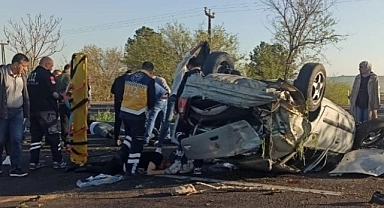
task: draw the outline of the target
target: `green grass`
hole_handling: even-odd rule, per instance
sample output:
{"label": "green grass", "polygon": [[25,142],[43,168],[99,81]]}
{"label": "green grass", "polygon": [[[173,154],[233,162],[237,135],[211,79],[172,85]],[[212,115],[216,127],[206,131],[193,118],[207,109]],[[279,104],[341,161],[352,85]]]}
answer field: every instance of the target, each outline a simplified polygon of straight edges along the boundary
{"label": "green grass", "polygon": [[351,86],[348,84],[342,82],[332,81],[328,81],[327,84],[325,93],[325,97],[327,98],[336,104],[341,105],[349,105],[349,101],[348,97],[351,89]]}
{"label": "green grass", "polygon": [[113,122],[115,117],[114,113],[109,111],[103,110],[98,111],[96,114],[90,116],[91,118],[91,120],[101,121],[108,122]]}

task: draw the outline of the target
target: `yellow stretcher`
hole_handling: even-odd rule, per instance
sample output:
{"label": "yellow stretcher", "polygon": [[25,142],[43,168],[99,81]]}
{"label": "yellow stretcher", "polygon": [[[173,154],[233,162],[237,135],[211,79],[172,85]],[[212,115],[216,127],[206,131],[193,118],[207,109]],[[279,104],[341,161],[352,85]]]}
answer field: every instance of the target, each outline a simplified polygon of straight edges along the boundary
{"label": "yellow stretcher", "polygon": [[70,123],[71,127],[70,136],[71,140],[69,141],[70,145],[70,160],[74,163],[80,165],[84,165],[87,161],[88,156],[87,145],[87,131],[88,127],[87,124],[88,104],[89,88],[88,84],[87,67],[87,56],[82,53],[76,53],[72,55],[71,64],[71,83],[67,90],[71,92],[71,99],[70,106],[72,111],[69,123]]}

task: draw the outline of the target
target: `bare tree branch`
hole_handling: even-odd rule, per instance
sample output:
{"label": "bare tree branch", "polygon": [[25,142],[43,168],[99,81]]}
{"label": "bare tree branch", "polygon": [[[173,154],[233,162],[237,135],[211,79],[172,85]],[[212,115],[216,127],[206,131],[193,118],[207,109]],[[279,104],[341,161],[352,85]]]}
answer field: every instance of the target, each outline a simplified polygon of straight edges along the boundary
{"label": "bare tree branch", "polygon": [[331,44],[333,45],[341,41],[346,39],[348,35],[337,34],[334,28],[337,24],[337,21],[333,18],[330,9],[335,5],[335,0],[261,0],[274,15],[270,20],[272,29],[276,42],[288,48],[289,52],[286,62],[285,73],[284,79],[288,79],[291,74],[296,70],[294,63],[296,59],[300,58],[300,55],[311,51],[318,55],[322,56],[323,50],[325,46]]}
{"label": "bare tree branch", "polygon": [[61,39],[60,26],[61,18],[55,18],[53,15],[46,19],[43,18],[42,14],[39,14],[34,17],[28,14],[27,18],[23,18],[19,21],[9,20],[8,25],[4,27],[3,31],[6,38],[10,41],[9,46],[10,50],[16,53],[23,53],[27,55],[30,60],[30,68],[34,68],[37,64],[39,59],[44,56],[50,56],[58,52],[62,51],[64,47],[64,43],[59,40]]}

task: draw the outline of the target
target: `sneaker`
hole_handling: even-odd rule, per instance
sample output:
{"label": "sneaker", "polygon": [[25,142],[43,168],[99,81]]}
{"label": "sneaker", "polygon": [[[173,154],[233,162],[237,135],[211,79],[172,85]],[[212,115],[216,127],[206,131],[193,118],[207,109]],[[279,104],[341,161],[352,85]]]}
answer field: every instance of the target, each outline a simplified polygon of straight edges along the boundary
{"label": "sneaker", "polygon": [[9,155],[7,156],[6,157],[2,163],[2,165],[6,166],[10,166],[11,165],[10,156]]}
{"label": "sneaker", "polygon": [[179,160],[175,160],[175,162],[167,169],[169,173],[167,174],[174,174],[178,173],[181,169],[181,161]]}
{"label": "sneaker", "polygon": [[23,171],[19,168],[15,168],[17,169],[14,169],[9,172],[9,176],[14,177],[23,177],[28,175],[28,173]]}
{"label": "sneaker", "polygon": [[182,165],[180,172],[182,174],[189,173],[193,171],[194,169],[194,165],[192,160],[188,160],[190,161],[187,161],[187,163]]}
{"label": "sneaker", "polygon": [[67,163],[63,161],[59,162],[54,162],[53,164],[53,168],[56,169],[63,169],[67,167]]}
{"label": "sneaker", "polygon": [[193,174],[196,175],[201,175],[202,173],[201,168],[199,167],[197,167],[193,169]]}
{"label": "sneaker", "polygon": [[34,170],[39,169],[45,166],[41,163],[30,163],[29,170]]}

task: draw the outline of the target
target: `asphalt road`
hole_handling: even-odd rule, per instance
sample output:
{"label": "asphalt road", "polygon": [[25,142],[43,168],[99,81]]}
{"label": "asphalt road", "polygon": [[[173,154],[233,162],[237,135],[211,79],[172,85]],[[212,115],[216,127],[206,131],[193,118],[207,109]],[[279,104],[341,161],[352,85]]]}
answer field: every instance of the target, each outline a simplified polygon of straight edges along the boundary
{"label": "asphalt road", "polygon": [[[345,175],[341,177],[331,177],[327,175],[328,170],[305,175],[295,174],[275,174],[251,171],[237,170],[230,170],[221,166],[209,165],[204,165],[204,174],[200,175],[201,179],[187,178],[196,176],[188,175],[183,179],[178,179],[144,176],[133,179],[127,179],[114,184],[83,188],[79,188],[75,185],[77,180],[87,178],[91,174],[85,173],[65,172],[61,170],[54,170],[50,164],[51,158],[48,146],[41,151],[41,158],[48,166],[36,171],[30,171],[28,176],[24,178],[11,178],[6,175],[7,167],[3,167],[3,173],[0,177],[0,207],[15,207],[25,200],[40,196],[41,199],[25,203],[29,208],[39,204],[43,207],[135,207],[151,208],[160,207],[285,207],[372,207],[368,202],[374,191],[383,191],[384,177],[370,177],[359,175]],[[95,162],[111,158],[117,148],[112,146],[113,141],[106,139],[94,137],[89,137],[89,162]],[[244,188],[230,189],[215,189],[202,185],[198,185],[195,181],[204,181],[208,178],[230,181],[256,183],[253,190],[248,190]],[[181,196],[172,196],[171,192],[174,188],[186,184],[193,184],[198,191],[205,190],[205,192]],[[28,136],[24,147],[23,164],[24,169],[28,166]],[[319,190],[335,192],[341,195],[335,195],[311,193]],[[165,153],[169,154],[176,147],[167,145]],[[259,184],[270,185],[278,185],[281,187],[264,187]],[[154,147],[146,147],[145,151],[153,151]],[[300,188],[309,189],[309,192],[298,191]],[[208,183],[215,186],[220,187],[218,183]]]}

